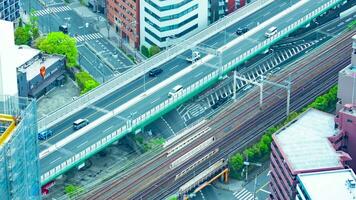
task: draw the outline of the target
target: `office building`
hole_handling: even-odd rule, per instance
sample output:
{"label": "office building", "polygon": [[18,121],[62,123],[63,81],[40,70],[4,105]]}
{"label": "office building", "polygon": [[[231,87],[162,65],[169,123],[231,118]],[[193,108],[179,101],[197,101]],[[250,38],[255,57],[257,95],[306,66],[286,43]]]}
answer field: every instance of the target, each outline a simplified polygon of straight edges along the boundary
{"label": "office building", "polygon": [[284,200],[290,200],[295,199],[296,195],[297,175],[305,173],[344,169],[346,162],[350,161],[351,157],[346,153],[342,151],[336,151],[333,146],[332,142],[327,138],[340,134],[334,125],[334,115],[313,109],[310,109],[288,124],[272,136],[273,140],[271,146],[271,162],[270,166],[271,170],[270,177],[271,199]]}
{"label": "office building", "polygon": [[[65,72],[65,56],[59,55],[50,55],[42,53],[38,50],[25,45],[20,45],[22,46],[17,46],[16,53],[18,59],[16,65],[17,72],[18,92],[19,96],[25,97],[38,98],[57,86],[64,84],[65,78],[64,74]],[[45,68],[45,74],[41,74],[41,68]]]}
{"label": "office building", "polygon": [[140,21],[139,12],[140,0],[135,0],[115,1],[107,0],[106,4],[107,10],[107,17],[110,24],[114,27],[116,31],[121,37],[124,41],[129,43],[132,47],[139,48],[139,42],[140,32],[139,19]]}
{"label": "office building", "polygon": [[340,170],[326,171],[320,172],[299,174],[297,177],[298,180],[296,200],[349,200],[356,199],[356,177],[354,172],[350,169],[344,169]]}
{"label": "office building", "polygon": [[145,0],[140,2],[140,44],[149,47],[155,45],[161,48],[164,48],[172,43],[171,39],[179,38],[180,40],[186,38],[194,34],[207,27],[208,23],[208,0],[186,0],[172,1],[174,0],[167,1]]}
{"label": "office building", "polygon": [[353,51],[351,57],[351,65],[340,71],[338,77],[338,91],[337,98],[338,96],[337,110],[339,110],[346,104],[352,104],[356,103],[356,35],[354,35],[352,39],[353,40],[353,44],[352,45]]}
{"label": "office building", "polygon": [[13,22],[17,20],[20,16],[20,11],[19,13],[20,7],[20,0],[0,0],[0,19]]}
{"label": "office building", "polygon": [[5,96],[0,96],[0,192],[2,200],[37,200],[41,199],[40,192],[40,180],[39,153],[37,135],[36,102],[30,99]]}
{"label": "office building", "polygon": [[106,0],[84,0],[84,3],[90,7],[94,12],[103,13],[105,13],[106,4]]}
{"label": "office building", "polygon": [[8,21],[0,20],[0,34],[1,32],[0,42],[1,46],[0,51],[0,96],[4,95],[13,96],[17,96],[18,92],[17,87],[16,64],[16,47],[14,43],[14,32],[13,23]]}

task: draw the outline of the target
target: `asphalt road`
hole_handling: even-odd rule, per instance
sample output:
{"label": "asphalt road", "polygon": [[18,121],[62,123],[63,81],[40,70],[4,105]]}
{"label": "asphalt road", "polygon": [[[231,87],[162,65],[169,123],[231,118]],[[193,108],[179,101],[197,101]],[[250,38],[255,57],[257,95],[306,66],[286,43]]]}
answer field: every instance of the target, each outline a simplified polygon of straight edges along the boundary
{"label": "asphalt road", "polygon": [[[78,47],[79,55],[84,58],[84,61],[80,63],[82,67],[90,73],[95,79],[101,83],[113,77],[115,73],[119,73],[118,69],[125,69],[125,70],[134,65],[132,61],[110,43],[99,33],[95,29],[95,22],[90,21],[86,18],[83,18],[76,13],[73,9],[62,2],[54,2],[48,1],[45,3],[49,3],[47,7],[40,4],[38,0],[24,0],[22,3],[23,7],[27,12],[32,9],[37,11],[38,15],[40,29],[43,33],[47,33],[55,31],[59,31],[59,26],[69,24],[69,35],[79,39],[78,40],[77,45],[80,46],[87,42],[93,43],[93,51]],[[112,54],[103,56],[103,59],[99,59],[96,54],[100,54],[103,49],[104,48],[108,51],[117,53],[117,57],[113,57]],[[85,60],[94,61],[98,64],[87,62]],[[49,9],[53,9],[50,12]]]}
{"label": "asphalt road", "polygon": [[[64,146],[61,150],[53,153],[41,160],[41,172],[43,173],[64,161],[67,157],[73,153],[78,152],[94,143],[100,138],[114,131],[125,123],[122,118],[128,119],[132,113],[142,113],[163,101],[167,99],[167,94],[169,90],[177,84],[181,84],[186,87],[214,70],[214,68],[204,65],[194,69],[189,75],[189,79],[184,77],[177,80],[163,88],[158,92],[146,97],[146,99],[121,113],[119,117],[113,118],[103,123],[82,136]],[[260,16],[263,16],[267,19],[289,6],[288,3],[278,0],[269,6],[257,12],[227,29],[228,34],[226,38],[221,36],[224,32],[220,33],[204,42],[204,44],[211,44],[218,45],[237,37],[232,33],[240,26],[248,25],[252,26],[251,21],[255,22],[255,17],[264,18]],[[97,102],[94,106],[109,110],[117,107],[122,103],[142,93],[142,89],[143,77],[112,93],[112,94]],[[51,128],[57,134],[47,141],[48,144],[41,144],[41,151],[46,146],[60,140],[73,132],[71,123],[76,119],[81,118],[87,118],[91,121],[104,114],[98,111],[94,108],[86,108]],[[264,40],[264,33],[270,27],[267,27],[242,42],[236,45],[225,52],[223,61],[226,62],[236,57],[248,49],[252,47],[259,41]],[[182,62],[182,58],[179,57],[164,64],[161,68],[165,71],[160,76],[150,79],[146,77],[147,83],[146,88],[150,88],[164,79],[170,76],[188,65],[185,61]],[[298,9],[284,18],[293,19],[287,21],[282,19],[272,25],[281,29],[326,1],[327,0],[319,0],[319,1],[308,2],[305,6]],[[208,62],[214,66],[218,63],[218,59],[214,58]],[[186,52],[182,57],[188,56],[189,52]]]}

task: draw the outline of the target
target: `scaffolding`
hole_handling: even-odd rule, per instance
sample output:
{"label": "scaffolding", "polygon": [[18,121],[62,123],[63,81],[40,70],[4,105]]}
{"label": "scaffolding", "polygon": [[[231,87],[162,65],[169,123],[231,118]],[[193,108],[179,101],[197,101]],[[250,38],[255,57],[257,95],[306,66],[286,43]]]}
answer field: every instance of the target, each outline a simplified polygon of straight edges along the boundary
{"label": "scaffolding", "polygon": [[0,189],[1,199],[7,200],[14,199],[35,199],[33,200],[41,199],[40,186],[40,181],[39,154],[37,134],[36,102],[30,99],[8,96],[0,96],[0,175]]}

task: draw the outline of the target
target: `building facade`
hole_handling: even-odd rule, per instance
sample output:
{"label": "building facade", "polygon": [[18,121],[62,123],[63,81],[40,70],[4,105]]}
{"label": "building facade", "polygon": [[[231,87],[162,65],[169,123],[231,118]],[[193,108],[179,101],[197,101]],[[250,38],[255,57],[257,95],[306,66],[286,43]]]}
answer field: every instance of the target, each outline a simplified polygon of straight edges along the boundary
{"label": "building facade", "polygon": [[[39,50],[31,48],[25,45],[17,46],[17,55],[23,59],[18,59],[17,70],[17,78],[18,92],[19,96],[25,97],[38,98],[40,97],[55,87],[64,84],[65,79],[64,75],[65,71],[65,57],[61,55],[50,55],[41,53]],[[45,74],[40,74],[41,68],[45,68]]]}
{"label": "building facade", "polygon": [[17,20],[20,16],[20,0],[0,0],[0,19],[6,20],[7,21],[11,21],[13,22]]}
{"label": "building facade", "polygon": [[17,86],[16,69],[16,47],[14,43],[14,31],[13,22],[6,21],[4,20],[0,20],[0,34],[1,32],[0,41],[1,46],[0,51],[0,96],[17,96],[18,94]]}
{"label": "building facade", "polygon": [[2,200],[12,200],[16,199],[21,200],[37,200],[41,199],[40,188],[40,178],[39,155],[37,133],[36,102],[25,98],[8,97],[0,96],[0,122],[3,128],[0,131],[0,192]]}
{"label": "building facade", "polygon": [[190,36],[207,27],[208,23],[208,0],[169,0],[165,1],[151,0],[141,0],[140,5],[140,44],[149,47],[154,45],[163,48],[171,44],[168,40],[176,38],[180,38],[183,39]]}
{"label": "building facade", "polygon": [[296,199],[298,178],[297,177],[299,174],[324,171],[343,169],[352,158],[346,153],[340,150],[335,150],[333,144],[328,138],[340,134],[334,124],[334,116],[314,109],[310,109],[304,113],[298,118],[288,124],[272,136],[273,140],[271,146],[271,162],[270,167],[271,171],[270,176],[271,199],[282,200],[292,200]]}
{"label": "building facade", "polygon": [[114,27],[116,31],[121,37],[124,41],[129,43],[132,47],[139,48],[140,26],[140,15],[139,11],[140,4],[140,0],[124,0],[126,1],[118,0],[107,0],[106,4],[107,8],[107,17],[110,24]]}
{"label": "building facade", "polygon": [[353,42],[352,46],[353,50],[351,57],[351,65],[340,71],[338,75],[338,91],[337,98],[338,96],[337,110],[339,110],[346,104],[351,104],[356,103],[356,35],[352,37]]}

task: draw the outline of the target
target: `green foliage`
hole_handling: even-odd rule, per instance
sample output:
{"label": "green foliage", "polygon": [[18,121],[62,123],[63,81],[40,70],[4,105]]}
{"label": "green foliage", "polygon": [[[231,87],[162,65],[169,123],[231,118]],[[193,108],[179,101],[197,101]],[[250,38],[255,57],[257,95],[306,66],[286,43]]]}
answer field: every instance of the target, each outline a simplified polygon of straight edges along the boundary
{"label": "green foliage", "polygon": [[136,63],[136,61],[134,57],[135,56],[133,56],[129,54],[130,55],[127,55],[130,60],[134,63]]}
{"label": "green foliage", "polygon": [[61,32],[53,32],[48,34],[45,38],[40,40],[37,45],[39,49],[47,53],[52,54],[58,54],[65,55],[67,59],[67,67],[73,67],[78,66],[77,59],[78,61],[78,52],[75,39],[74,39],[67,35]]}
{"label": "green foliage", "polygon": [[255,162],[262,158],[267,157],[271,150],[272,134],[274,133],[287,124],[292,121],[308,108],[313,108],[318,109],[324,111],[330,111],[335,110],[337,99],[337,86],[333,86],[327,93],[316,98],[314,102],[313,102],[300,112],[293,112],[281,123],[277,125],[271,127],[267,129],[259,141],[251,147],[244,150],[242,154],[241,153],[237,153],[231,156],[229,160],[229,166],[231,170],[231,176],[234,178],[241,179],[241,174],[243,167],[243,162],[245,157],[248,156],[249,161]]}
{"label": "green foliage", "polygon": [[150,53],[148,48],[144,45],[141,46],[141,51],[144,56],[148,58],[149,56],[150,58]]}
{"label": "green foliage", "polygon": [[164,138],[160,137],[161,138],[154,138],[145,143],[144,144],[144,150],[147,151],[148,151],[157,147],[159,147],[163,145],[165,141]]}
{"label": "green foliage", "polygon": [[176,196],[172,196],[167,199],[169,200],[178,200],[178,197]]}
{"label": "green foliage", "polygon": [[32,36],[33,39],[35,39],[39,37],[39,33],[38,22],[39,19],[38,16],[35,15],[35,10],[31,10],[30,15],[30,24],[29,24],[31,28],[30,29]]}
{"label": "green foliage", "polygon": [[335,86],[331,88],[327,93],[316,98],[314,102],[310,104],[307,108],[313,108],[326,112],[331,110],[335,110],[335,108],[337,100],[337,86]]}
{"label": "green foliage", "polygon": [[85,71],[81,71],[81,72],[75,74],[75,77],[78,84],[81,89],[81,94],[84,94],[89,91],[98,86],[99,86],[99,84],[89,73]]}
{"label": "green foliage", "polygon": [[153,56],[158,53],[160,52],[160,48],[157,46],[154,45],[150,47],[149,52],[149,57]]}
{"label": "green foliage", "polygon": [[353,20],[353,21],[349,23],[347,27],[348,27],[348,31],[349,29],[350,31],[355,29],[356,27],[356,20]]}
{"label": "green foliage", "polygon": [[15,44],[18,45],[29,45],[29,44],[31,40],[31,35],[29,31],[29,27],[27,25],[24,27],[17,27],[15,31]]}
{"label": "green foliage", "polygon": [[68,184],[70,185],[65,186],[65,192],[69,198],[73,198],[77,195],[85,191],[84,190],[82,187],[73,185],[72,184]]}

